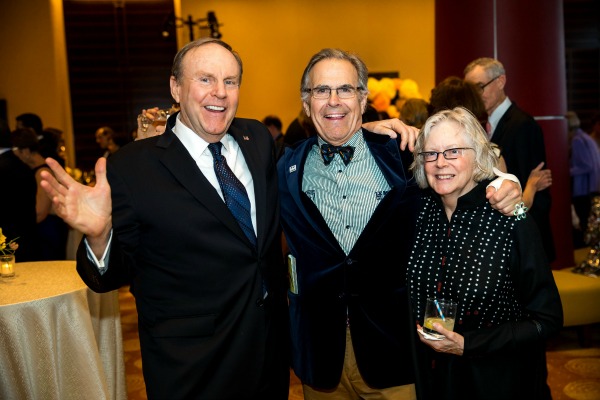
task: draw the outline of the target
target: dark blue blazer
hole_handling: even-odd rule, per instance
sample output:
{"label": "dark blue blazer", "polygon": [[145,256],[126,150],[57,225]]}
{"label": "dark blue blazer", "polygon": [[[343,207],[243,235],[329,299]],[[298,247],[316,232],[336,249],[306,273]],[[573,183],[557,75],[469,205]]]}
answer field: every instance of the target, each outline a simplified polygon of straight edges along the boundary
{"label": "dark blue blazer", "polygon": [[333,388],[339,383],[344,359],[347,319],[350,325],[353,344],[359,369],[366,382],[373,387],[382,388],[414,382],[413,351],[415,328],[408,303],[405,275],[412,244],[419,197],[419,191],[407,168],[413,157],[408,151],[399,151],[398,141],[363,131],[367,145],[391,188],[381,201],[351,252],[347,256],[339,245],[317,208],[301,189],[306,157],[318,138],[312,137],[287,150],[278,164],[279,185],[283,227],[290,251],[297,261],[298,294],[288,292],[291,321],[293,368],[303,383],[319,388]]}

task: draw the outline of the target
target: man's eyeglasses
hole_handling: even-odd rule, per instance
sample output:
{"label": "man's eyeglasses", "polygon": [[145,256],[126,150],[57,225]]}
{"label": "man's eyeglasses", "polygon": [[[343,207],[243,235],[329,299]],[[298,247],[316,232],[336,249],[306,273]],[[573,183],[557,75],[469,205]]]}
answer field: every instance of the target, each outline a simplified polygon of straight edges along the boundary
{"label": "man's eyeglasses", "polygon": [[492,83],[501,76],[499,75],[495,77],[487,82],[488,83],[482,84],[480,83],[476,85],[481,93],[482,92],[483,92],[486,87]]}
{"label": "man's eyeglasses", "polygon": [[468,148],[451,148],[441,152],[437,152],[431,151],[418,153],[419,156],[423,158],[425,162],[435,162],[438,158],[439,154],[442,154],[446,160],[453,160],[459,158],[463,156],[464,150],[475,150],[472,148]]}
{"label": "man's eyeglasses", "polygon": [[329,99],[332,91],[335,91],[337,95],[340,99],[347,99],[355,97],[358,91],[363,89],[360,87],[355,87],[348,85],[344,85],[337,88],[333,88],[326,86],[320,86],[310,89],[306,89],[306,92],[311,93],[313,98],[318,99]]}

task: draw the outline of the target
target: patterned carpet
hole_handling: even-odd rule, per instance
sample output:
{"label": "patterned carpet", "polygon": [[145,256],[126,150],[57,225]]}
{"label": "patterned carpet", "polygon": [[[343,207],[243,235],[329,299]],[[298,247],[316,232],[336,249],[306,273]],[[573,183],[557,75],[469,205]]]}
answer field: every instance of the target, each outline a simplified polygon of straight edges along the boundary
{"label": "patterned carpet", "polygon": [[[136,308],[134,298],[130,293],[128,288],[124,287],[119,290],[119,297],[123,338],[124,355],[127,384],[128,400],[146,400],[145,384],[142,373],[142,365],[141,361]],[[302,387],[297,377],[291,371],[290,376],[290,389],[289,400],[303,400]]]}
{"label": "patterned carpet", "polygon": [[600,400],[600,325],[594,325],[586,328],[585,335],[585,347],[580,346],[579,342],[578,329],[574,328],[564,328],[557,337],[553,338],[548,344],[547,359],[549,374],[548,381],[552,392],[553,400]]}
{"label": "patterned carpet", "polygon": [[[573,328],[564,328],[558,336],[549,342],[547,357],[549,373],[549,382],[554,400],[600,400],[600,324],[588,328],[586,332],[587,347],[583,348],[579,345],[577,329]],[[130,400],[143,400],[147,399],[145,391],[139,348],[139,340],[137,330],[137,315],[134,300],[127,288],[122,288],[119,293],[124,346],[124,354],[127,377],[128,395]],[[302,387],[297,378],[291,373],[289,400],[303,400]]]}

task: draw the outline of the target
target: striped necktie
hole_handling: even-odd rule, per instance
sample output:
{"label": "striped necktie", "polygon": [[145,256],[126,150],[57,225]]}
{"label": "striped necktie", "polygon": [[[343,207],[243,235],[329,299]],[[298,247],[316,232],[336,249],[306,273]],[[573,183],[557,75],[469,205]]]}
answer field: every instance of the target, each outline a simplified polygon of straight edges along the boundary
{"label": "striped necktie", "polygon": [[214,162],[214,169],[227,206],[250,242],[256,247],[256,237],[252,223],[251,216],[251,207],[249,198],[244,186],[237,178],[233,172],[229,167],[224,156],[221,155],[222,142],[208,144],[208,147],[213,156]]}
{"label": "striped necktie", "polygon": [[493,135],[492,126],[490,122],[488,121],[486,121],[485,128],[487,135],[488,139],[491,139],[492,135]]}

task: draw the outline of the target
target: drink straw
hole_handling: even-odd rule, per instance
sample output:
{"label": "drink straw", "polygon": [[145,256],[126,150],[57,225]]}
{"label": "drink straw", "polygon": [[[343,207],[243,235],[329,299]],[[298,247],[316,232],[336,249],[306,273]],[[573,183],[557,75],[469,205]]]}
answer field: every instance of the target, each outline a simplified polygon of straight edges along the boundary
{"label": "drink straw", "polygon": [[440,316],[442,319],[442,321],[445,321],[445,317],[441,309],[437,299],[434,299],[434,304],[435,304]]}

